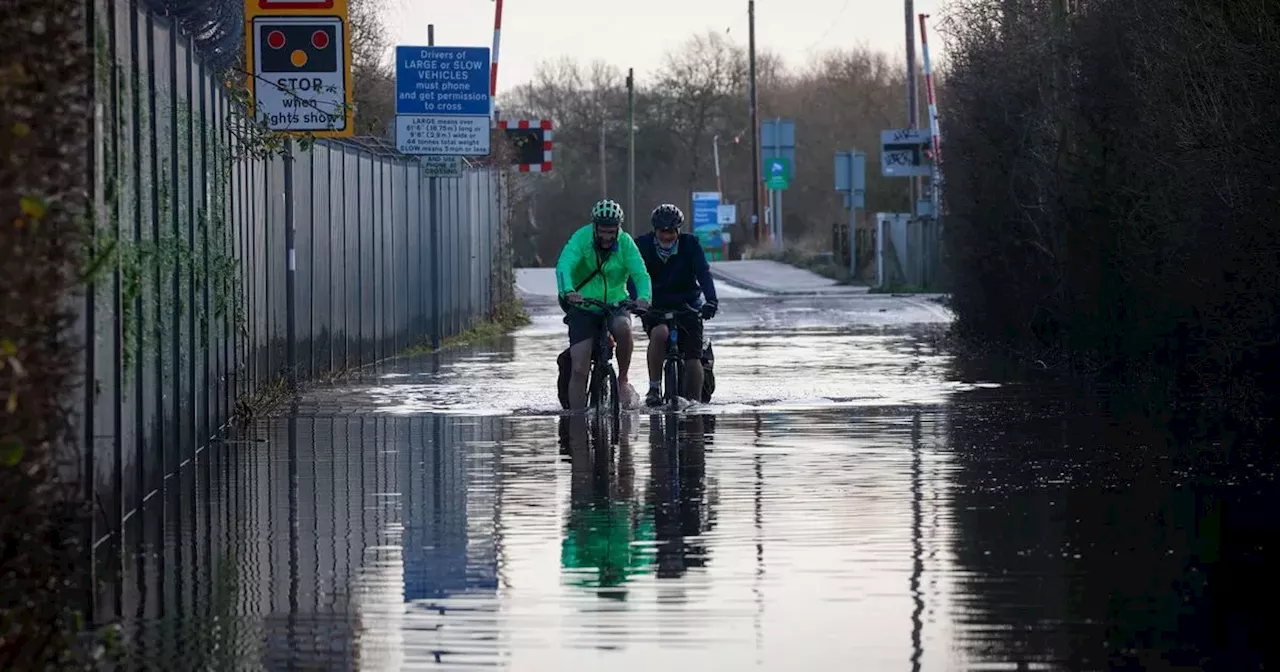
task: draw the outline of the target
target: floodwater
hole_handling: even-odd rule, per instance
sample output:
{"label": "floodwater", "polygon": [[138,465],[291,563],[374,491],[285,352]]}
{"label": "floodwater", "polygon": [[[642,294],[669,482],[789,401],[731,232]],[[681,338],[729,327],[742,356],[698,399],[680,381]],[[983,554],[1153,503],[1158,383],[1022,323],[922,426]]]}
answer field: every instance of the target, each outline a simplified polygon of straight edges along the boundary
{"label": "floodwater", "polygon": [[1221,438],[1181,439],[1042,380],[1001,374],[981,364],[956,361],[937,345],[946,311],[923,299],[868,297],[739,298],[707,326],[716,348],[717,398],[677,416],[631,411],[617,446],[596,444],[580,422],[558,414],[554,356],[565,344],[559,316],[540,303],[533,325],[493,345],[398,361],[305,397],[221,445],[150,504],[147,541],[106,584],[125,624],[127,666],[166,669],[416,670],[421,669],[601,670],[706,669],[835,670],[1260,669],[1276,529],[1273,464],[1259,458],[1220,458]]}

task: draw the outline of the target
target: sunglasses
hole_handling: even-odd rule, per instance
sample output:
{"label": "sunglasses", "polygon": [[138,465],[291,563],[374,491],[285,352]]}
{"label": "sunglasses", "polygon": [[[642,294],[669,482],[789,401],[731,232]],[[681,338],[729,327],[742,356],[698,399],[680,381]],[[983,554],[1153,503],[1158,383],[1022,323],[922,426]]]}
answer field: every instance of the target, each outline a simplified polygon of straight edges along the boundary
{"label": "sunglasses", "polygon": [[659,232],[664,233],[676,233],[679,229],[675,227],[662,227],[655,229]]}

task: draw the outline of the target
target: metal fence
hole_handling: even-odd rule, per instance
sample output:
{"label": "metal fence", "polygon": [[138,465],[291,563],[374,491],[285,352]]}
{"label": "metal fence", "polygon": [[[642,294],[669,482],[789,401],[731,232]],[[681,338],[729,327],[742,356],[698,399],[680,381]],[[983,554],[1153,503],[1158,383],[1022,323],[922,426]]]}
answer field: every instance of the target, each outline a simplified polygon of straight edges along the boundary
{"label": "metal fence", "polygon": [[942,221],[929,217],[914,218],[904,213],[877,213],[875,235],[876,285],[883,289],[898,289],[941,290],[945,284],[942,248]]}
{"label": "metal fence", "polygon": [[[89,270],[91,283],[79,311],[88,380],[80,412],[86,438],[80,468],[97,513],[93,531],[95,548],[121,529],[166,482],[196,461],[239,407],[280,389],[288,352],[296,353],[298,378],[305,380],[372,363],[439,335],[457,334],[491,309],[504,287],[494,279],[508,264],[502,251],[501,172],[471,168],[460,178],[439,180],[439,197],[433,199],[417,162],[377,141],[325,142],[295,152],[291,171],[296,241],[295,338],[289,343],[286,283],[292,258],[285,248],[286,165],[272,137],[255,133],[222,77],[206,66],[171,20],[151,13],[134,2],[96,0],[95,186]],[[428,227],[432,207],[437,209],[438,228]]]}

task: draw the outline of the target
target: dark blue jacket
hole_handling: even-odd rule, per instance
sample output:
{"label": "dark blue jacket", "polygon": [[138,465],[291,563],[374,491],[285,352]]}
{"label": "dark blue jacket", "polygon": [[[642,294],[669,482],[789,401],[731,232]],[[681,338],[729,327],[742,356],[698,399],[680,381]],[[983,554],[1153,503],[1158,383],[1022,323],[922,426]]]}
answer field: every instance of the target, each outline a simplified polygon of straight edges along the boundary
{"label": "dark blue jacket", "polygon": [[[708,262],[699,240],[694,234],[680,233],[677,252],[664,262],[658,257],[655,233],[648,233],[635,239],[652,282],[653,306],[659,308],[674,308],[686,303],[696,307],[701,305],[700,295],[709,301],[718,301]],[[636,294],[634,286],[628,280],[628,292],[634,301]]]}

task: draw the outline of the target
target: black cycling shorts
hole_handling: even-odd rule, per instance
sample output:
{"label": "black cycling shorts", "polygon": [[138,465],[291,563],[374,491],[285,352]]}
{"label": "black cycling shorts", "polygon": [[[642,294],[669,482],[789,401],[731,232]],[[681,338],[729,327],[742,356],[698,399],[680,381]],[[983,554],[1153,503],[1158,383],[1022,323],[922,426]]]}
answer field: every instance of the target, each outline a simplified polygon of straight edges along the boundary
{"label": "black cycling shorts", "polygon": [[[568,335],[571,346],[596,337],[600,332],[602,324],[608,316],[600,312],[593,312],[569,306],[564,321],[568,326]],[[626,313],[620,313],[614,317],[626,317]]]}
{"label": "black cycling shorts", "polygon": [[[703,324],[701,319],[692,315],[682,314],[676,317],[677,334],[680,350],[686,360],[702,358]],[[642,317],[642,325],[646,335],[650,335],[654,327],[658,326],[661,322],[659,315],[661,311],[656,309],[646,313]]]}

